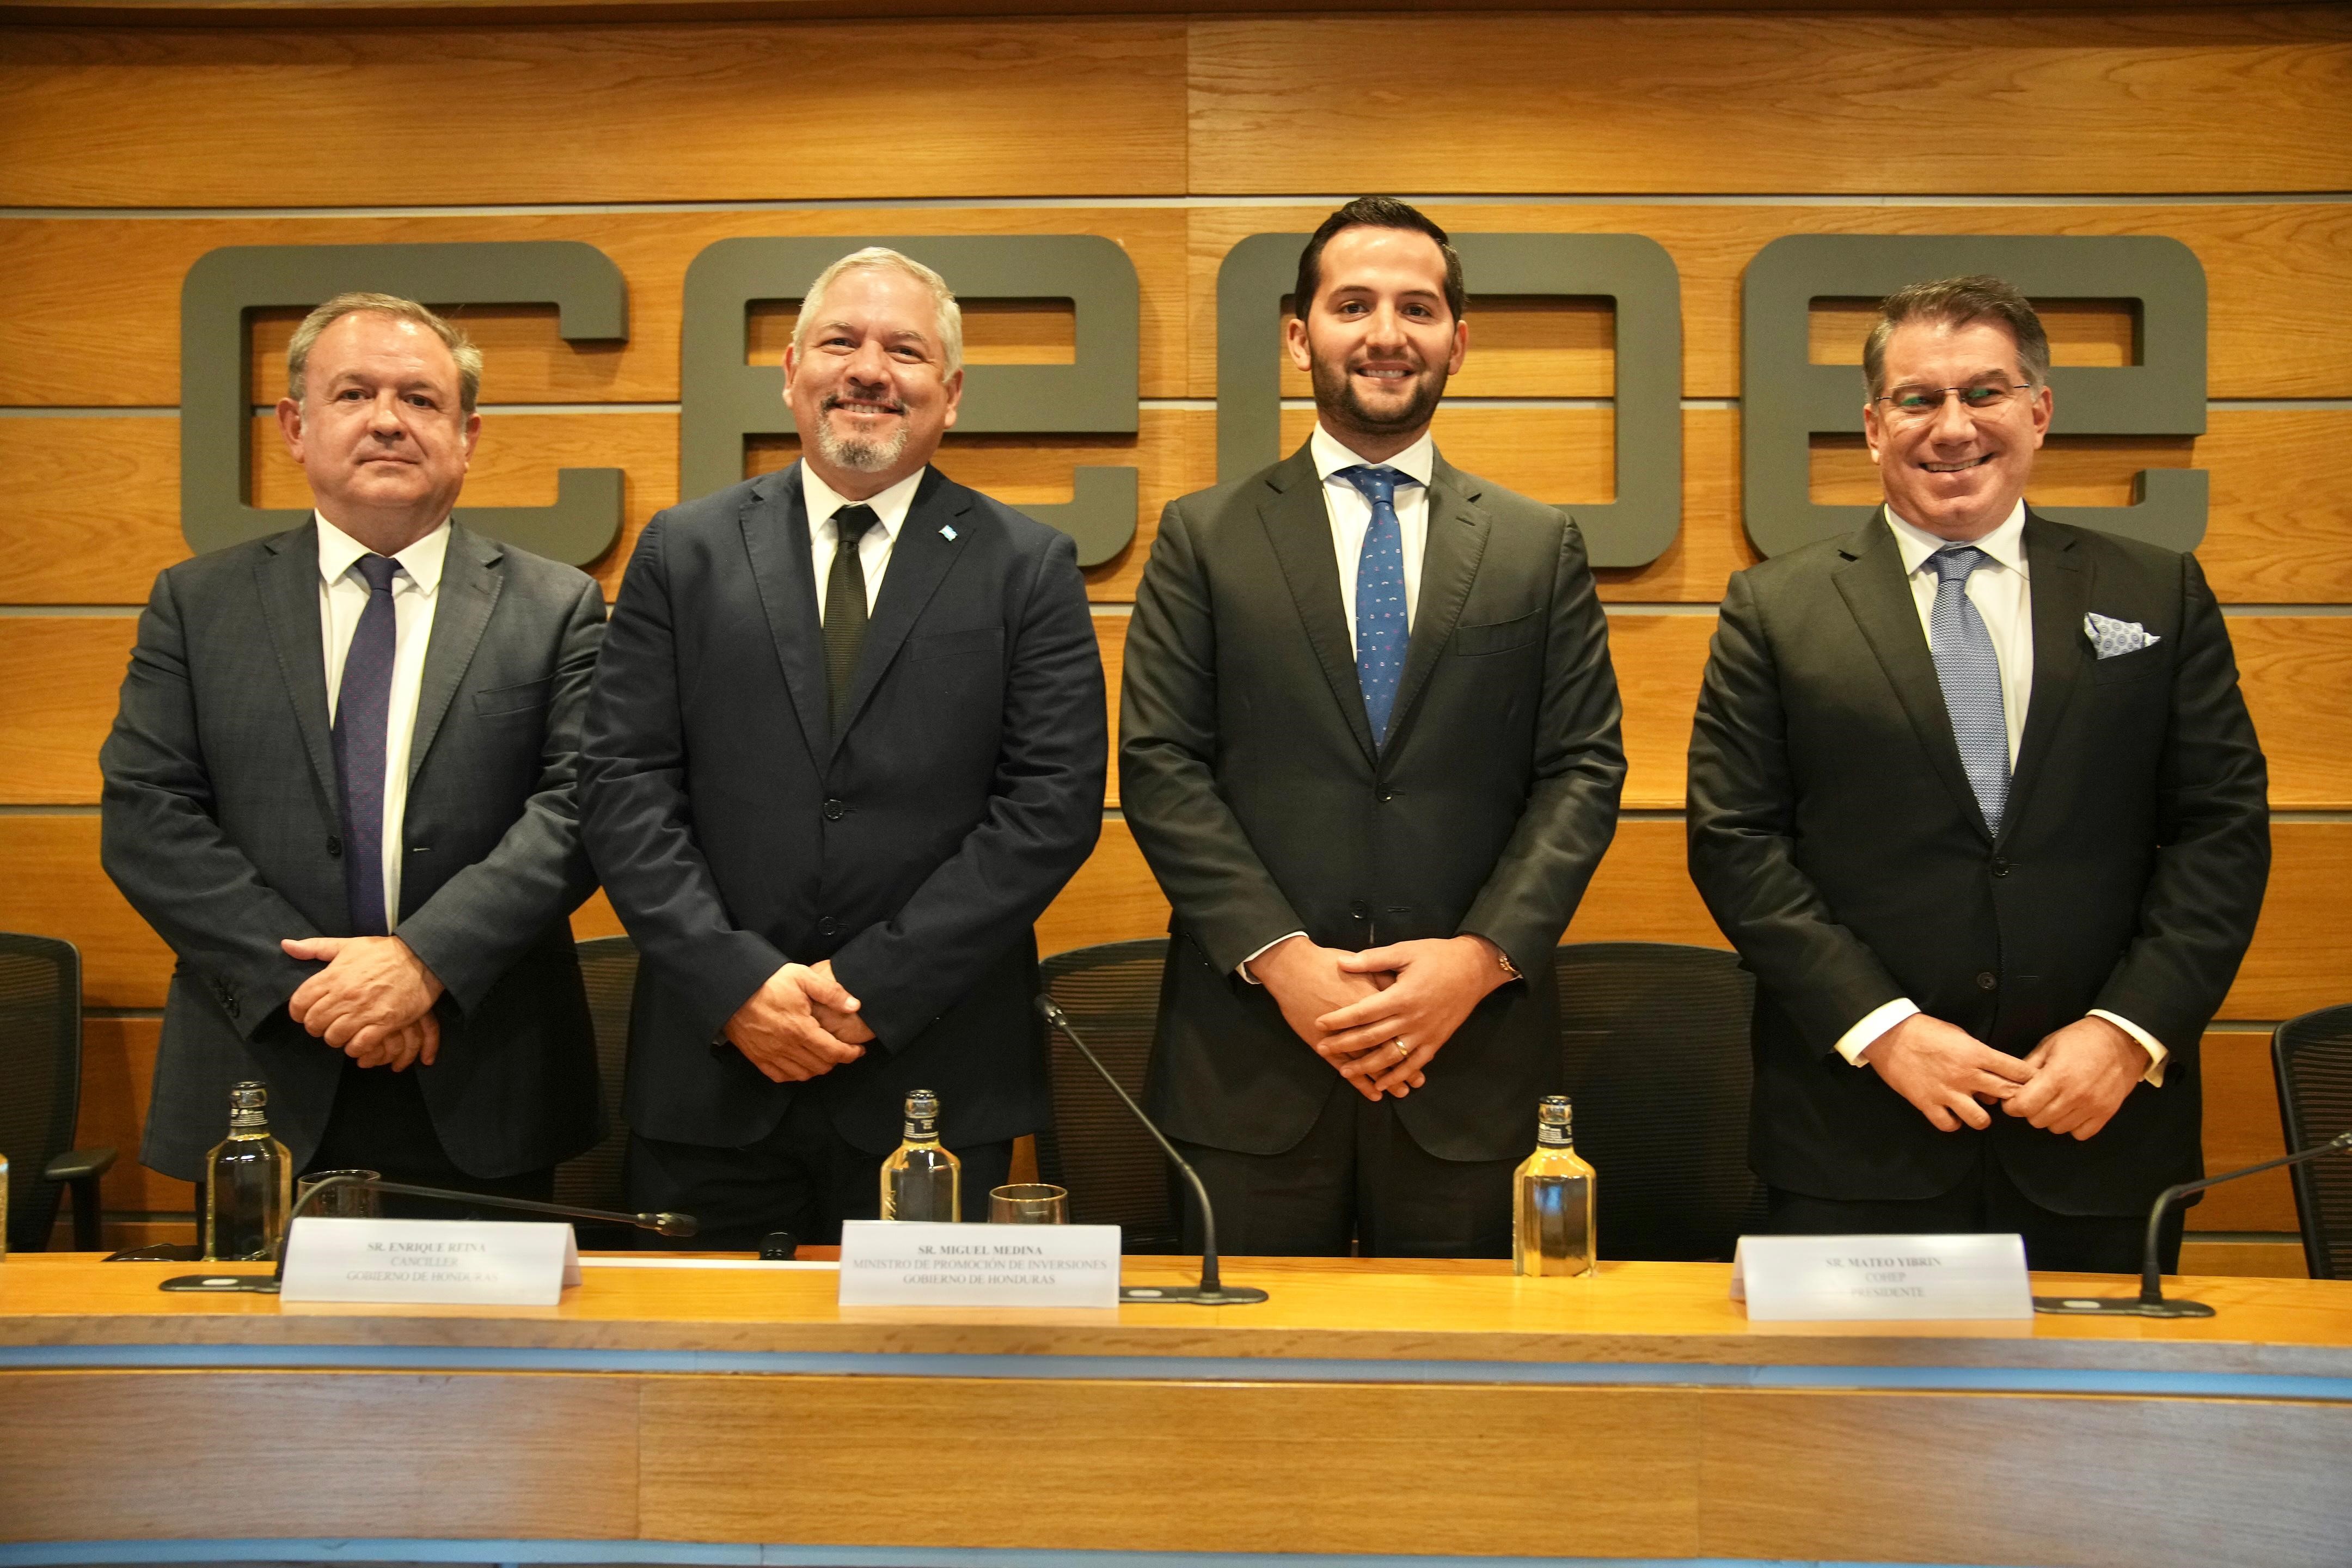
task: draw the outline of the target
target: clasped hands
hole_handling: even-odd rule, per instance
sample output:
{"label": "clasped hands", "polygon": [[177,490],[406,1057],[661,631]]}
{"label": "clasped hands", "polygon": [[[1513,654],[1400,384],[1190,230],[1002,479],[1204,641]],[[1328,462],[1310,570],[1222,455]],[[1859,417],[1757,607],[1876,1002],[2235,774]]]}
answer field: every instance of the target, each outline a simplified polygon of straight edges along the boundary
{"label": "clasped hands", "polygon": [[1304,934],[1289,937],[1250,960],[1250,973],[1270,992],[1292,1029],[1370,1101],[1388,1094],[1402,1098],[1425,1083],[1425,1068],[1481,999],[1507,978],[1496,945],[1480,936],[1415,940],[1355,952],[1318,946]]}
{"label": "clasped hands", "polygon": [[777,969],[727,1022],[725,1037],[770,1080],[780,1083],[812,1079],[861,1058],[875,1034],[856,1016],[863,1004],[835,977],[829,958],[813,966],[789,963]]}
{"label": "clasped hands", "polygon": [[312,937],[281,940],[281,950],[296,960],[323,963],[327,967],[303,980],[289,999],[286,1009],[295,1023],[364,1068],[387,1067],[395,1073],[414,1064],[431,1065],[438,1055],[439,1026],[434,1008],[445,988],[428,966],[397,936],[376,937]]}
{"label": "clasped hands", "polygon": [[1864,1049],[1858,1057],[1942,1131],[1990,1127],[1990,1105],[2051,1132],[2085,1141],[2101,1131],[2148,1069],[2150,1058],[2142,1044],[2105,1017],[2087,1016],[2046,1037],[2022,1059],[1993,1049],[1948,1022],[1918,1014],[1903,1019]]}

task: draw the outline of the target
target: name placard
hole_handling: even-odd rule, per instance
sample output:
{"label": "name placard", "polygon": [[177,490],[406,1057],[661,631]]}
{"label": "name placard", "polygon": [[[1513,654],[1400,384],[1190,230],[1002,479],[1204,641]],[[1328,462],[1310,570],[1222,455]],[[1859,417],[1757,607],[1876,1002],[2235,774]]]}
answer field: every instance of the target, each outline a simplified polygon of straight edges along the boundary
{"label": "name placard", "polygon": [[1969,1235],[1742,1237],[1738,1243],[1730,1288],[1731,1299],[1745,1301],[1749,1321],[2031,1320],[2032,1308],[2021,1237],[2014,1233]]}
{"label": "name placard", "polygon": [[838,1301],[843,1306],[923,1305],[965,1307],[1117,1307],[1119,1275],[1119,1228],[1115,1226],[1055,1225],[1023,1226],[848,1220],[843,1226]]}
{"label": "name placard", "polygon": [[549,1306],[558,1303],[562,1289],[582,1279],[575,1238],[570,1225],[551,1223],[322,1218],[306,1215],[295,1221],[289,1237],[281,1301],[485,1304]]}

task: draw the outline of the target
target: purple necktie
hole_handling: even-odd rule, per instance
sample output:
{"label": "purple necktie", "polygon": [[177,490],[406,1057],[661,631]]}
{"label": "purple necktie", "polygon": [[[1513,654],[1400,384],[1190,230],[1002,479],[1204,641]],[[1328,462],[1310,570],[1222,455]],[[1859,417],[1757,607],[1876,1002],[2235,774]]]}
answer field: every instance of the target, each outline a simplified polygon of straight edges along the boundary
{"label": "purple necktie", "polygon": [[353,563],[372,590],[345,654],[332,735],[342,802],[343,857],[351,929],[353,935],[387,934],[383,868],[383,823],[388,708],[396,647],[396,629],[392,584],[399,564],[390,557],[370,553]]}

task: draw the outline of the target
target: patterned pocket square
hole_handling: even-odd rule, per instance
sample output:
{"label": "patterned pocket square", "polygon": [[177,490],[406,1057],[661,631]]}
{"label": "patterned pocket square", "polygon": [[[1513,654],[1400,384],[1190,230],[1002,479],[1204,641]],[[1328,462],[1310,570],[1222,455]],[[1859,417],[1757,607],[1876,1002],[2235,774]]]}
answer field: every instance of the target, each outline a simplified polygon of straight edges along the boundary
{"label": "patterned pocket square", "polygon": [[2160,637],[2147,632],[2139,623],[2117,620],[2094,613],[2086,613],[2084,623],[2085,635],[2093,645],[2098,658],[2105,659],[2137,651],[2159,642]]}

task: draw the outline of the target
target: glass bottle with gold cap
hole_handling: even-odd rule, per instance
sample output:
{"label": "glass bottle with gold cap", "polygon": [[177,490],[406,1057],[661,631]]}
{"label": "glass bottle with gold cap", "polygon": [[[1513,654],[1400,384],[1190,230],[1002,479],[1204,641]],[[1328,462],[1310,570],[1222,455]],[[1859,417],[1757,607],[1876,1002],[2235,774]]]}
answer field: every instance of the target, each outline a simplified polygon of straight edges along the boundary
{"label": "glass bottle with gold cap", "polygon": [[229,1135],[208,1153],[205,1164],[205,1259],[211,1262],[276,1258],[290,1199],[292,1163],[287,1148],[269,1134],[266,1120],[267,1088],[260,1082],[245,1080],[232,1088]]}
{"label": "glass bottle with gold cap", "polygon": [[1515,1228],[1514,1271],[1517,1275],[1588,1276],[1596,1272],[1597,1255],[1594,1217],[1596,1172],[1573,1149],[1570,1099],[1550,1095],[1538,1102],[1538,1148],[1517,1170],[1514,1180]]}
{"label": "glass bottle with gold cap", "polygon": [[886,1220],[961,1222],[960,1161],[939,1140],[940,1100],[932,1090],[915,1089],[906,1095],[903,1142],[883,1165],[880,1173],[880,1217]]}

